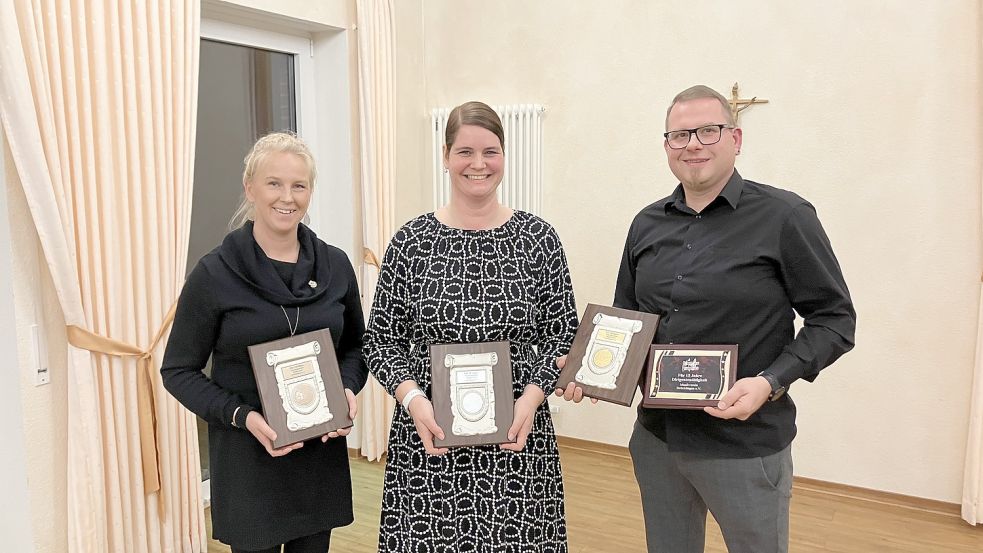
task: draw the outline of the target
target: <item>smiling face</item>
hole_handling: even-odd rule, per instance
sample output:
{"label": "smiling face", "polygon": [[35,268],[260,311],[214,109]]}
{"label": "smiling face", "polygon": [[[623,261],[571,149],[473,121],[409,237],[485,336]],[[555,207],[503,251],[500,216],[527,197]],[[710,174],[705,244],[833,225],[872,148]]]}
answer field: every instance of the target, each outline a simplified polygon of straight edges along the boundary
{"label": "smiling face", "polygon": [[305,215],[310,204],[312,191],[309,167],[303,158],[295,154],[286,152],[272,152],[264,157],[257,166],[251,178],[244,182],[245,195],[254,207],[254,232],[259,232],[269,236],[282,235],[296,235],[299,224]]}
{"label": "smiling face", "polygon": [[[672,172],[688,192],[703,193],[721,190],[733,173],[736,156],[740,149],[742,140],[742,134],[740,128],[730,129],[724,128],[719,142],[711,145],[702,145],[695,135],[691,136],[688,145],[681,149],[671,149],[666,141],[664,146]],[[697,128],[708,125],[729,123],[722,104],[716,98],[700,98],[676,103],[667,116],[666,131]]]}
{"label": "smiling face", "polygon": [[471,199],[484,199],[493,198],[503,177],[504,159],[501,141],[494,133],[479,126],[464,124],[458,129],[452,145],[445,147],[444,164],[450,174],[453,194],[462,195]]}

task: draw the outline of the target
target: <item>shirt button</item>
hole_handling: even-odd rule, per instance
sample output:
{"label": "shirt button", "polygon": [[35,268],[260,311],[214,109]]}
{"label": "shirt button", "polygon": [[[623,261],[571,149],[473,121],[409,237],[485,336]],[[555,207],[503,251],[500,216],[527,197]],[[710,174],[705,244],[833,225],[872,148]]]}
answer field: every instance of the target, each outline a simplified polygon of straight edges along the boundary
{"label": "shirt button", "polygon": [[677,307],[673,307],[673,311],[676,312],[680,311],[679,310],[679,308]]}
{"label": "shirt button", "polygon": [[677,281],[681,281],[683,279],[683,275],[677,275],[676,278]]}
{"label": "shirt button", "polygon": [[696,215],[697,220],[698,219],[701,219],[702,217],[702,215]]}
{"label": "shirt button", "polygon": [[687,250],[691,250],[692,248],[692,244],[686,244],[686,248]]}

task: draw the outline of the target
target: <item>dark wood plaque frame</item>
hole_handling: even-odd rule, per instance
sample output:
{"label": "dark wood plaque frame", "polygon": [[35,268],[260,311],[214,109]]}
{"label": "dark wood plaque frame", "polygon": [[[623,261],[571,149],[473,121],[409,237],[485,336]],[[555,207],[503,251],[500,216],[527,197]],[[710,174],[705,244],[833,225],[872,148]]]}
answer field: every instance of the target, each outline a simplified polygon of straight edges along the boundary
{"label": "dark wood plaque frame", "polygon": [[[631,405],[639,385],[649,350],[654,338],[660,319],[659,315],[594,304],[588,304],[580,323],[563,369],[557,383],[557,388],[565,388],[570,382],[574,382],[583,389],[584,396],[626,406]],[[595,326],[593,319],[597,314],[601,314],[623,318],[642,320],[642,329],[632,337],[614,389],[608,389],[576,382],[576,376],[587,353],[587,347]]]}
{"label": "dark wood plaque frame", "polygon": [[[263,414],[268,424],[277,433],[277,438],[273,442],[273,447],[277,448],[321,436],[333,431],[353,426],[353,422],[349,415],[348,401],[344,389],[330,331],[327,328],[247,347],[262,406]],[[325,386],[325,393],[332,420],[296,431],[289,430],[287,426],[287,413],[283,408],[277,380],[273,368],[267,364],[267,352],[301,345],[316,340],[320,345],[320,351],[316,356],[320,374]]]}
{"label": "dark wood plaque frame", "polygon": [[[642,405],[649,408],[701,409],[706,406],[716,406],[720,399],[734,384],[737,372],[738,345],[676,344],[667,345],[652,345],[648,361],[647,377],[644,383]],[[712,390],[703,390],[703,394],[693,393],[691,398],[673,397],[652,397],[651,392],[655,384],[654,379],[659,375],[657,366],[668,352],[678,351],[704,351],[715,354],[708,356],[721,358],[725,353],[727,357],[726,366],[720,366],[722,381],[720,387]]]}
{"label": "dark wood plaque frame", "polygon": [[[512,369],[509,342],[504,341],[467,344],[436,344],[430,346],[432,379],[431,396],[436,422],[444,432],[445,438],[441,440],[435,438],[434,443],[435,447],[454,447],[511,443],[515,441],[508,438],[508,430],[513,422],[514,396],[512,386]],[[497,354],[499,360],[493,368],[493,387],[495,399],[495,425],[497,429],[494,433],[460,436],[453,434],[453,417],[451,404],[450,369],[445,366],[444,361],[446,355],[493,353]]]}

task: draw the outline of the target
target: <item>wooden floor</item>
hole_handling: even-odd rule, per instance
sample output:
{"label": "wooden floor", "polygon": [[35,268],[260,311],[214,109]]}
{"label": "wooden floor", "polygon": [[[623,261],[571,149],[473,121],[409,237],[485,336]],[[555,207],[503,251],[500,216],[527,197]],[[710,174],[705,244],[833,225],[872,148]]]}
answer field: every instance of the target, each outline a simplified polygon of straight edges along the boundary
{"label": "wooden floor", "polygon": [[[971,527],[954,514],[882,504],[874,501],[844,497],[797,484],[793,491],[790,527],[790,553],[983,553],[983,526]],[[629,457],[618,452],[598,451],[569,445],[560,445],[566,491],[567,523],[571,553],[645,553],[645,548],[640,503]],[[356,523],[336,530],[332,534],[332,553],[376,553],[383,465],[363,460],[352,460]],[[725,553],[726,549],[719,531],[711,516],[708,524],[706,552]],[[218,542],[209,541],[208,553],[228,553],[229,549]],[[601,485],[591,477],[598,472],[612,476]]]}

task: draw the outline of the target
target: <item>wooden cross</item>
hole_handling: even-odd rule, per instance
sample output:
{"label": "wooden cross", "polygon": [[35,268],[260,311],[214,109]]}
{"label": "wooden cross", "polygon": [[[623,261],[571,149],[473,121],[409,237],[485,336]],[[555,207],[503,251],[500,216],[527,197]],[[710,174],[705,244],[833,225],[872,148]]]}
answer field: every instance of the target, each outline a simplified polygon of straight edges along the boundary
{"label": "wooden cross", "polygon": [[732,88],[732,94],[729,102],[734,119],[735,124],[739,123],[739,114],[753,105],[758,104],[768,103],[768,100],[764,99],[759,99],[755,96],[750,99],[740,99],[738,91],[738,84],[736,81]]}

